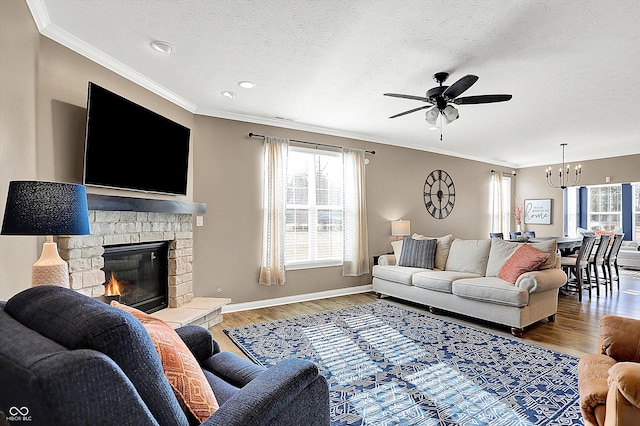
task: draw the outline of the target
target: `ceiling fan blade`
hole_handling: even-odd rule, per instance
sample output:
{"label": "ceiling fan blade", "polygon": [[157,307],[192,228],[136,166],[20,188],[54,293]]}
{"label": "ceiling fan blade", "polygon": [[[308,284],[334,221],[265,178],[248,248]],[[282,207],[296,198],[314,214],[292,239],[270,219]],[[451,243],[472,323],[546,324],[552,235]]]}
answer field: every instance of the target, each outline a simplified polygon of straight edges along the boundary
{"label": "ceiling fan blade", "polygon": [[480,104],[487,103],[502,102],[510,100],[512,97],[512,95],[502,94],[495,94],[493,95],[487,95],[471,96],[460,98],[454,99],[453,102],[458,105],[473,104]]}
{"label": "ceiling fan blade", "polygon": [[393,93],[384,93],[385,96],[389,96],[394,97],[408,99],[417,100],[425,102],[431,102],[425,97],[417,96],[413,95],[409,95]]}
{"label": "ceiling fan blade", "polygon": [[447,97],[451,99],[455,98],[464,92],[468,89],[478,80],[477,76],[468,74],[464,76],[450,86],[444,91],[443,96]]}
{"label": "ceiling fan blade", "polygon": [[424,106],[412,109],[389,117],[390,119],[402,116],[408,114],[424,109],[428,108],[432,105],[426,105],[428,106]]}

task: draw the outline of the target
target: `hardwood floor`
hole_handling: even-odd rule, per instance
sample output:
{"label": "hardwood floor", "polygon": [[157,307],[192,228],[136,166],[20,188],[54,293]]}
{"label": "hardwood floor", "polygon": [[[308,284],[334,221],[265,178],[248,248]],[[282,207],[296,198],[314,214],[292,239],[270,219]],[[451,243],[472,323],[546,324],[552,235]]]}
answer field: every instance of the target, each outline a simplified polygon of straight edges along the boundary
{"label": "hardwood floor", "polygon": [[[560,295],[558,311],[555,322],[551,323],[543,320],[525,329],[523,340],[564,353],[579,357],[588,353],[596,353],[598,338],[600,317],[606,314],[612,314],[635,318],[640,318],[640,271],[625,270],[621,273],[620,290],[614,289],[613,293],[605,294],[602,289],[600,298],[595,297],[595,288],[591,300],[585,290],[583,294],[583,303],[578,302],[577,294]],[[270,321],[372,302],[377,300],[373,293],[358,294],[245,311],[224,314],[223,322],[209,329],[223,350],[233,352],[244,356],[224,333],[224,329],[250,324]],[[458,322],[506,336],[512,337],[507,327],[484,323],[447,313],[436,315],[445,321]],[[391,298],[385,298],[386,301],[429,314],[425,306],[411,304]]]}

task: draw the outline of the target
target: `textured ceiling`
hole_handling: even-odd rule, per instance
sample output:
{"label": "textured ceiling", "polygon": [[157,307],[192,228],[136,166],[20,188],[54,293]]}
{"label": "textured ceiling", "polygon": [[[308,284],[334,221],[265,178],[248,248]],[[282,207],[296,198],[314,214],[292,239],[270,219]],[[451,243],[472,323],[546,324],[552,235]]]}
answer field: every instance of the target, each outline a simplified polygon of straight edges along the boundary
{"label": "textured ceiling", "polygon": [[[195,113],[319,132],[414,148],[517,167],[560,163],[560,143],[568,143],[566,157],[569,162],[597,158],[640,153],[640,106],[640,78],[636,75],[640,65],[640,2],[633,0],[602,1],[572,0],[527,1],[505,0],[351,0],[275,0],[251,1],[192,0],[27,0],[41,33],[69,47]],[[463,96],[499,93],[513,94],[513,100],[499,104],[459,105],[460,119],[444,127],[442,143],[438,131],[429,131],[422,111],[389,120],[391,115],[425,104],[421,102],[382,96],[386,91],[424,96],[426,90],[436,85],[431,76],[438,71],[450,71],[449,85],[467,73],[481,77]],[[148,48],[152,39],[170,42],[175,49],[169,57]],[[236,86],[239,80],[251,80],[258,85],[250,91]],[[219,94],[226,89],[238,93],[232,101]]]}

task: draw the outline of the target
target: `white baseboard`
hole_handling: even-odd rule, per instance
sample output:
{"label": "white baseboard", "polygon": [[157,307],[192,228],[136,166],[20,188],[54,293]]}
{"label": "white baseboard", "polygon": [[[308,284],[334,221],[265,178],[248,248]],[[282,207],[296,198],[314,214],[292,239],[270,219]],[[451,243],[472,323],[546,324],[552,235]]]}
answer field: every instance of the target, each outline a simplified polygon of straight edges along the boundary
{"label": "white baseboard", "polygon": [[306,294],[269,299],[262,300],[251,302],[238,303],[226,305],[222,308],[222,314],[275,306],[284,305],[293,303],[309,301],[347,295],[368,292],[372,291],[372,284],[359,286]]}

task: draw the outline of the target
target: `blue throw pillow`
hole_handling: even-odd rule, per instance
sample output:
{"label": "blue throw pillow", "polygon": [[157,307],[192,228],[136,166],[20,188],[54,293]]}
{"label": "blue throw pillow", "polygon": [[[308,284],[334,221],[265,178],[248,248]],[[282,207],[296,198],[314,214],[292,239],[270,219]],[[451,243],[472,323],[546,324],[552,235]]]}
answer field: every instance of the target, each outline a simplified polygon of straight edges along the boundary
{"label": "blue throw pillow", "polygon": [[415,267],[427,269],[434,269],[435,254],[437,243],[436,239],[417,240],[409,237],[404,237],[403,239],[402,248],[398,265],[400,266]]}

